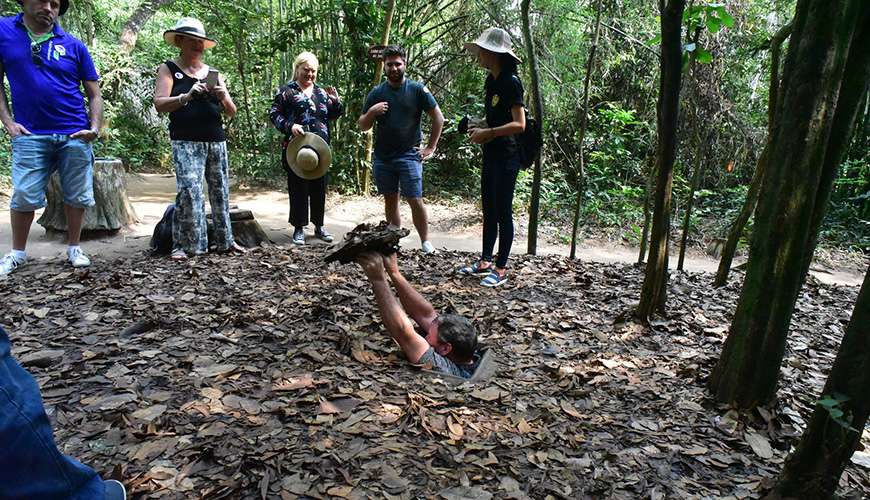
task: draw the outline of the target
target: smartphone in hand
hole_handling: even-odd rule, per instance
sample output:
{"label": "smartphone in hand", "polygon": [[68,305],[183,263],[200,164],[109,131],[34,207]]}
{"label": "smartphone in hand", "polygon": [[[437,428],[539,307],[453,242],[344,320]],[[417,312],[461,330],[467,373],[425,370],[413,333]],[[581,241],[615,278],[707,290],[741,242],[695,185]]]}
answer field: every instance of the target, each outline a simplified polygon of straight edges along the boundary
{"label": "smartphone in hand", "polygon": [[205,82],[207,86],[209,91],[210,91],[219,84],[219,76],[218,78],[219,73],[217,69],[210,68],[206,77]]}

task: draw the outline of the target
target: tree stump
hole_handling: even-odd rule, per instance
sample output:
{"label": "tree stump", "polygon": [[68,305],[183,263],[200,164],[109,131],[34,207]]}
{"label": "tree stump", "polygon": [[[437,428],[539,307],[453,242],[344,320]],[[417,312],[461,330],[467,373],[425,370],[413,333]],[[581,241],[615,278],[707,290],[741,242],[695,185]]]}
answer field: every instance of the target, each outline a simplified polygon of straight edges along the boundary
{"label": "tree stump", "polygon": [[326,263],[337,261],[343,264],[351,262],[360,254],[369,251],[375,251],[387,255],[397,252],[399,248],[399,240],[411,232],[406,228],[401,228],[389,225],[385,220],[375,226],[365,223],[359,225],[345,235],[344,240],[337,249],[326,255],[324,259]]}
{"label": "tree stump", "polygon": [[[265,243],[270,241],[267,235],[256,220],[250,210],[239,209],[236,207],[231,207],[230,212],[231,227],[234,241],[240,245],[249,248],[260,246]],[[214,226],[212,213],[206,215],[208,231],[208,238],[210,242],[215,241],[214,234]]]}
{"label": "tree stump", "polygon": [[[82,232],[100,232],[113,233],[124,227],[140,222],[127,195],[125,172],[122,161],[115,159],[99,159],[94,162],[93,175],[93,188],[96,205],[85,210]],[[63,196],[58,174],[53,173],[46,189],[47,207],[37,222],[48,231],[66,232],[68,228],[64,209]]]}

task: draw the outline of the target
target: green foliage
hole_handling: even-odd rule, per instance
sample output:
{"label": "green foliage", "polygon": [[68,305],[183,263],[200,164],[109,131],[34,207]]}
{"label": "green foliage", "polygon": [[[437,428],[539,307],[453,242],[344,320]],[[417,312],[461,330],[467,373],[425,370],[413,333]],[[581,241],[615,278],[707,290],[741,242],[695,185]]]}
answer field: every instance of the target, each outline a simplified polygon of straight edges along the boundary
{"label": "green foliage", "polygon": [[693,5],[684,10],[683,17],[683,24],[685,25],[687,32],[693,32],[697,29],[706,28],[709,32],[714,34],[720,31],[724,27],[730,28],[734,26],[735,20],[727,11],[724,3],[709,3],[707,4]]}
{"label": "green foliage", "polygon": [[851,399],[849,397],[840,393],[835,393],[831,395],[823,395],[817,402],[829,415],[832,421],[833,421],[845,429],[852,432],[859,433],[848,421],[849,415],[843,410],[842,405]]}
{"label": "green foliage", "polygon": [[[132,171],[168,171],[172,170],[166,116],[155,113],[151,102],[157,65],[177,55],[177,49],[164,43],[161,34],[185,14],[200,18],[219,45],[205,53],[205,62],[221,70],[240,112],[226,123],[232,173],[248,181],[282,187],[286,179],[280,165],[280,137],[266,115],[277,88],[292,78],[292,60],[301,50],[315,51],[321,62],[318,84],[336,86],[346,106],[346,114],[332,128],[333,165],[329,174],[330,189],[343,193],[358,192],[366,138],[355,126],[364,99],[373,84],[375,62],[367,57],[367,48],[380,41],[384,24],[385,0],[212,0],[177,0],[167,3],[142,25],[135,48],[129,54],[119,50],[118,38],[122,28],[144,0],[76,0],[62,21],[65,28],[88,44],[100,73],[105,105],[106,125],[103,139],[96,146],[96,155],[121,157]],[[591,47],[595,1],[537,0],[532,5],[532,28],[537,44],[545,117],[544,174],[541,193],[541,215],[551,223],[569,225],[578,189],[583,188],[583,223],[610,227],[630,241],[638,241],[648,168],[654,163],[658,64],[659,22],[647,1],[604,2],[603,25],[591,81],[589,125],[582,145],[579,140],[585,62]],[[766,133],[766,91],[770,57],[760,48],[793,14],[794,0],[757,0],[727,4],[706,2],[690,6],[684,15],[685,58],[695,57],[694,73],[703,79],[705,92],[696,102],[684,98],[680,134],[683,139],[674,179],[675,210],[680,211],[694,163],[692,139],[701,125],[712,130],[692,224],[705,234],[722,235],[739,209]],[[449,0],[408,0],[397,2],[390,42],[404,44],[409,52],[408,76],[425,82],[436,97],[447,120],[436,156],[425,164],[425,195],[446,199],[479,197],[480,148],[455,131],[456,124],[463,115],[482,117],[484,72],[461,47],[490,25],[506,27],[513,35],[518,54],[523,55],[518,8],[506,0],[468,3]],[[870,180],[865,133],[859,134],[836,183],[821,238],[828,243],[870,249]],[[514,204],[520,212],[529,204],[531,174],[521,173]],[[8,176],[10,158],[8,138],[0,138],[0,176]],[[528,103],[532,100],[528,64],[520,65]],[[0,0],[0,7],[7,15],[20,10],[16,0]],[[586,157],[583,183],[580,178],[580,151]],[[730,162],[737,166],[731,172],[719,167]]]}
{"label": "green foliage", "polygon": [[0,136],[0,178],[9,178],[11,174],[11,146],[9,136],[3,132]]}
{"label": "green foliage", "polygon": [[725,27],[733,27],[735,22],[733,17],[729,14],[724,5],[720,3],[707,3],[709,4],[692,5],[683,11],[683,23],[687,37],[691,41],[683,46],[683,69],[685,70],[692,59],[701,64],[710,64],[713,60],[713,54],[706,48],[701,46],[699,42],[701,33],[705,30],[712,36]]}

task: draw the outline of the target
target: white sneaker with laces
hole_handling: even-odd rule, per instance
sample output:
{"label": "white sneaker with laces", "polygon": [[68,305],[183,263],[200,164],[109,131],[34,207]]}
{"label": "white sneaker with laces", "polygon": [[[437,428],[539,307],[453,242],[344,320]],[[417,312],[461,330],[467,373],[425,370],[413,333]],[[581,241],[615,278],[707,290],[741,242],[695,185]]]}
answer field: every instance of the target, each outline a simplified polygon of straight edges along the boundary
{"label": "white sneaker with laces", "polygon": [[0,276],[4,276],[9,274],[26,263],[26,259],[17,259],[14,254],[10,252],[4,256],[0,260]]}
{"label": "white sneaker with laces", "polygon": [[72,248],[68,250],[68,259],[71,265],[75,268],[89,267],[91,265],[91,261],[83,251],[79,248]]}
{"label": "white sneaker with laces", "polygon": [[423,241],[422,245],[422,249],[423,253],[428,254],[432,254],[436,253],[436,249],[435,248],[431,242],[427,240],[428,241]]}

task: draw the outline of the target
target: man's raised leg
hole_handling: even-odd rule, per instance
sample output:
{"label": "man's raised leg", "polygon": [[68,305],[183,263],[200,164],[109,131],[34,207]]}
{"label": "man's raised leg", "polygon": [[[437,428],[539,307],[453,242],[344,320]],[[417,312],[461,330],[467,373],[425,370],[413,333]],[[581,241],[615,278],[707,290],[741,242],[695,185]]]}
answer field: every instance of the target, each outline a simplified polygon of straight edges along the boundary
{"label": "man's raised leg", "polygon": [[84,208],[74,207],[66,204],[64,205],[68,228],[68,259],[71,265],[76,268],[87,267],[91,264],[89,257],[83,251],[79,245],[81,232],[85,210]]}
{"label": "man's raised leg", "polygon": [[80,241],[81,232],[85,210],[84,208],[70,206],[65,204],[64,206],[68,229],[68,246],[78,246]]}
{"label": "man's raised leg", "polygon": [[12,250],[25,251],[31,225],[34,218],[34,211],[21,211],[10,209],[10,220],[12,228]]}
{"label": "man's raised leg", "polygon": [[428,233],[428,217],[426,208],[423,202],[422,198],[417,197],[413,198],[409,197],[406,199],[411,209],[413,222],[420,238],[423,251],[426,253],[430,253],[435,251],[434,246],[429,242]]}
{"label": "man's raised leg", "polygon": [[26,211],[24,212],[10,209],[10,219],[13,239],[11,252],[0,258],[0,276],[4,276],[10,273],[22,265],[26,262],[26,256],[25,249],[30,226],[34,217],[34,211]]}
{"label": "man's raised leg", "polygon": [[393,193],[391,194],[384,195],[385,209],[385,217],[388,223],[401,228],[401,222],[399,210],[399,193]]}

